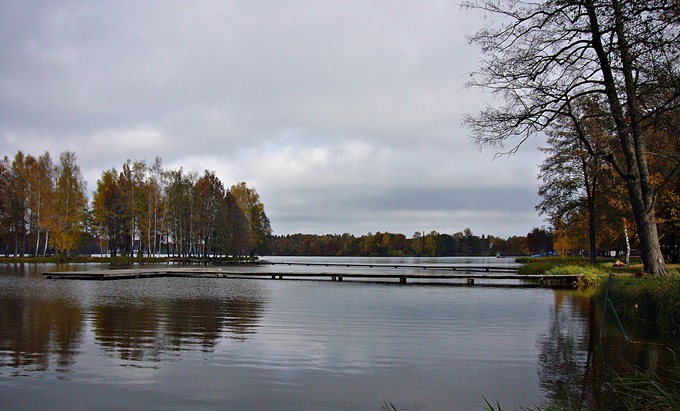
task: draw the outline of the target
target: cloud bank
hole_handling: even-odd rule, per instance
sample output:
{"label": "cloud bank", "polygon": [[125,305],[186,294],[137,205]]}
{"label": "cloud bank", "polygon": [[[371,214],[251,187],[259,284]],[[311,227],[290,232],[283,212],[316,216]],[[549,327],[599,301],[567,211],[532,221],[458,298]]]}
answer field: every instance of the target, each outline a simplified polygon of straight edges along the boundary
{"label": "cloud bank", "polygon": [[444,1],[164,1],[160,2],[114,1],[54,1],[44,2],[4,1],[0,6],[0,155],[13,156],[18,149],[38,156],[47,149],[54,156],[66,149],[75,151],[91,191],[103,170],[120,167],[126,159],[152,161],[159,155],[165,167],[214,171],[227,186],[244,180],[260,193],[275,234],[400,232],[409,236],[416,231],[457,232],[469,227],[477,234],[523,235],[542,222],[535,212],[540,141],[530,141],[516,156],[494,159],[493,149],[477,150],[461,127],[462,115],[479,111],[490,97],[465,87],[465,75],[477,67],[478,52],[464,38],[490,22],[480,13],[462,10],[456,3]]}

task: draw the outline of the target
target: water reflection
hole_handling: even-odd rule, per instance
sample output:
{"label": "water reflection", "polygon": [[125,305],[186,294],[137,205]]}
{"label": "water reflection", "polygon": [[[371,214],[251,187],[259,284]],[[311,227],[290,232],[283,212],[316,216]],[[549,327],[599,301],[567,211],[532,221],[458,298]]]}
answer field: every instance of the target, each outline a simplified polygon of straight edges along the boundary
{"label": "water reflection", "polygon": [[[271,409],[378,409],[386,398],[400,408],[445,409],[481,409],[483,395],[507,409],[545,403],[570,404],[571,409],[612,409],[609,393],[602,390],[607,374],[604,364],[636,365],[653,371],[663,368],[666,353],[636,344],[625,344],[614,324],[606,324],[606,338],[599,340],[600,310],[591,308],[589,299],[573,292],[542,289],[344,283],[325,281],[301,281],[163,278],[105,282],[42,280],[40,268],[3,272],[0,266],[0,398],[7,409],[49,404],[55,399],[72,401],[90,393],[88,408],[110,408],[113,397],[121,408],[138,408],[141,400],[148,408]],[[69,379],[69,384],[53,385],[54,379]]]}
{"label": "water reflection", "polygon": [[613,318],[605,319],[604,334],[600,339],[600,327],[602,315],[601,305],[574,292],[556,292],[554,308],[551,313],[550,326],[546,333],[540,335],[537,341],[537,347],[539,351],[539,372],[540,385],[550,403],[574,410],[616,409],[625,409],[611,389],[612,384],[617,375],[625,375],[635,370],[654,376],[664,376],[664,372],[675,362],[674,352],[678,352],[677,342],[663,342],[658,335],[646,334],[635,329],[633,324],[624,324],[629,340],[625,338],[621,327]]}
{"label": "water reflection", "polygon": [[538,338],[539,360],[539,373],[540,385],[550,403],[562,405],[569,409],[601,409],[597,406],[593,407],[593,402],[597,403],[600,399],[591,389],[594,385],[593,376],[597,374],[592,372],[594,365],[591,314],[591,307],[589,299],[581,297],[572,292],[555,292],[554,297],[554,305],[550,315],[549,329]]}
{"label": "water reflection", "polygon": [[251,334],[256,332],[263,305],[262,301],[257,300],[257,294],[241,294],[223,299],[218,298],[170,299],[146,299],[129,304],[109,305],[94,305],[93,310],[92,325],[97,343],[109,353],[114,353],[123,360],[142,361],[158,361],[172,358],[172,353],[183,350],[198,350],[211,353],[223,338],[245,340]]}
{"label": "water reflection", "polygon": [[155,361],[160,360],[158,343],[160,335],[159,324],[159,311],[155,305],[144,302],[139,306],[127,307],[105,306],[94,306],[93,311],[92,326],[97,341],[102,348],[109,352],[118,354],[122,360],[140,360]]}
{"label": "water reflection", "polygon": [[262,307],[261,301],[243,298],[224,301],[215,299],[175,300],[168,301],[156,300],[146,300],[137,305],[127,306],[110,306],[98,305],[94,307],[92,323],[97,342],[108,352],[116,353],[122,360],[151,361],[159,361],[161,354],[187,349],[192,350],[198,349],[205,352],[212,352],[222,338],[245,340],[249,334],[255,333]]}
{"label": "water reflection", "polygon": [[29,375],[37,371],[46,371],[53,363],[57,372],[67,373],[75,362],[83,336],[84,313],[81,307],[72,301],[64,299],[44,299],[34,295],[18,296],[4,296],[0,302],[0,349],[1,353],[0,366],[13,368],[12,375]]}
{"label": "water reflection", "polygon": [[12,376],[34,376],[38,373],[55,371],[64,379],[76,363],[84,339],[91,334],[96,345],[110,356],[126,361],[146,361],[155,362],[178,359],[178,352],[185,350],[212,352],[222,339],[244,341],[256,332],[264,305],[263,296],[257,283],[232,283],[228,281],[205,281],[193,279],[159,279],[131,282],[48,281],[40,277],[45,268],[39,265],[6,265],[0,268],[0,376],[7,369]]}

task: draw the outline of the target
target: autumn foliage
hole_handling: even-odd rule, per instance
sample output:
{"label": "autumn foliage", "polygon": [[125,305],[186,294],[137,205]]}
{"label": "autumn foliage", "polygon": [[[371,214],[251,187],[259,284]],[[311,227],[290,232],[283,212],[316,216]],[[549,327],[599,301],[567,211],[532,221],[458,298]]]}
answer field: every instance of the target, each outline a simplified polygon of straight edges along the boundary
{"label": "autumn foliage", "polygon": [[103,172],[94,192],[92,202],[88,204],[86,185],[73,152],[62,152],[55,166],[48,152],[37,158],[19,151],[12,160],[6,157],[0,162],[0,237],[3,254],[16,256],[78,253],[101,253],[113,256],[153,255],[190,256],[214,256],[219,255],[242,256],[265,252],[267,238],[271,235],[271,227],[257,192],[243,182],[226,189],[215,173],[207,170],[200,176],[195,172],[186,172],[181,168],[174,170],[164,170],[159,157],[151,166],[142,161],[125,161],[120,172],[113,168]]}

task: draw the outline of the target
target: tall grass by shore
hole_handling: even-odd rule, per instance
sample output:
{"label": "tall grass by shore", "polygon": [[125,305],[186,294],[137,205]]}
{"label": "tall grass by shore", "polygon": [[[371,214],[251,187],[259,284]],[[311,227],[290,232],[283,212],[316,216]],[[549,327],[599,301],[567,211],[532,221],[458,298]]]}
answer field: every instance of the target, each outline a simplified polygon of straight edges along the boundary
{"label": "tall grass by shore", "polygon": [[[630,276],[614,276],[609,287],[609,297],[616,308],[618,315],[626,322],[639,326],[652,329],[661,334],[672,336],[680,336],[680,275],[675,272],[668,277]],[[598,301],[602,301],[605,297],[607,282],[601,281],[593,297]]]}
{"label": "tall grass by shore", "polygon": [[[610,400],[616,404],[616,409],[631,411],[657,411],[680,410],[680,364],[677,359],[670,369],[665,369],[665,377],[661,377],[655,373],[646,372],[633,368],[625,373],[619,373],[613,372],[613,378],[607,385],[613,395]],[[549,404],[526,406],[517,406],[513,409],[520,411],[565,411],[582,410],[581,406],[570,404],[554,404]],[[487,398],[483,397],[487,411],[501,411],[502,409],[499,403],[491,404]]]}

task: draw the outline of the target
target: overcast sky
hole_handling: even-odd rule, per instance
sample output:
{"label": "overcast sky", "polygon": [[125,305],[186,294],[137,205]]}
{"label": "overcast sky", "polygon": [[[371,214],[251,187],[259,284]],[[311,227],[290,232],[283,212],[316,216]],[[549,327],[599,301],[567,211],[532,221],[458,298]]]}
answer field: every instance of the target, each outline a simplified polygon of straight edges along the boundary
{"label": "overcast sky", "polygon": [[214,171],[227,187],[244,180],[260,194],[275,234],[310,233],[362,234],[389,231],[411,235],[416,231],[454,233],[469,228],[477,235],[518,236],[546,223],[536,214],[540,139],[531,140],[514,156],[494,159],[495,149],[478,150],[461,124],[464,114],[479,112],[492,96],[465,88],[466,75],[477,67],[479,54],[465,38],[493,20],[478,12],[462,10],[457,1],[340,0],[232,1],[45,1],[0,1],[0,155],[12,157],[20,150],[38,157],[46,150],[56,159],[61,151],[74,150],[91,192],[103,171],[115,167],[119,172],[126,159],[152,161],[159,155],[165,168]]}

